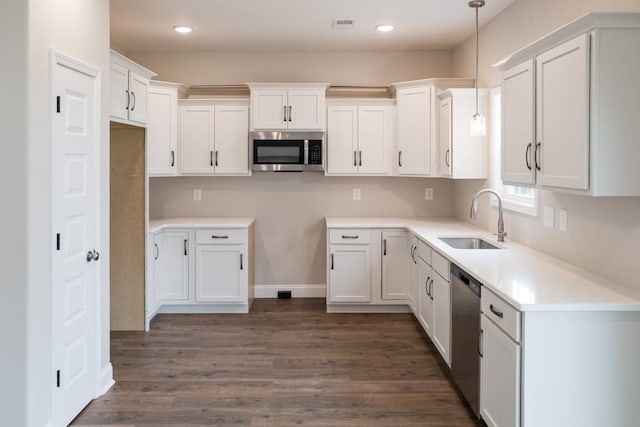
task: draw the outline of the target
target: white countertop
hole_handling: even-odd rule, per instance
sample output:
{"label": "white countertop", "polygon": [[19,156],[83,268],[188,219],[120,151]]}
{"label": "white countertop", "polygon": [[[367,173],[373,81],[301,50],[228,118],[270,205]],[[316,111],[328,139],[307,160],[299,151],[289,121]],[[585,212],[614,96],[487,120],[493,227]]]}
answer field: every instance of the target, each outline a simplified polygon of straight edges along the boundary
{"label": "white countertop", "polygon": [[182,217],[178,218],[153,219],[149,221],[149,232],[155,232],[165,228],[196,228],[211,227],[234,228],[248,228],[255,220],[251,218],[224,217]]}
{"label": "white countertop", "polygon": [[[505,243],[496,243],[496,236],[464,222],[450,219],[384,218],[344,218],[328,217],[326,223],[328,228],[405,228],[478,280],[484,285],[521,311],[640,311],[640,292],[526,247],[510,241],[507,236]],[[455,249],[442,242],[438,237],[478,236],[502,248],[498,250],[479,250]]]}

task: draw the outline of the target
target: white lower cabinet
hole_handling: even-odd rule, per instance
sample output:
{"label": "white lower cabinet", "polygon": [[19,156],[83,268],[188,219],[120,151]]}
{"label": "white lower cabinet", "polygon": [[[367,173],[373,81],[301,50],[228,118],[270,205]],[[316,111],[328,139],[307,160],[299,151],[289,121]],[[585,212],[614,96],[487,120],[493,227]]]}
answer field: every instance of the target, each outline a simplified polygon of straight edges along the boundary
{"label": "white lower cabinet", "polygon": [[189,246],[191,239],[191,233],[188,231],[170,231],[168,230],[154,235],[154,258],[153,265],[155,274],[153,275],[154,281],[154,286],[155,306],[164,303],[181,303],[188,302],[189,298]]}
{"label": "white lower cabinet", "polygon": [[409,292],[409,275],[407,245],[408,235],[406,231],[382,231],[382,299],[386,300],[407,301]]}
{"label": "white lower cabinet", "polygon": [[423,260],[419,258],[418,265],[418,319],[421,324],[428,335],[432,337],[433,302],[432,302],[429,290],[433,273],[432,268]]}
{"label": "white lower cabinet", "polygon": [[481,379],[480,402],[480,415],[489,427],[518,427],[520,423],[520,367],[521,349],[519,344],[515,342],[484,315],[481,315]]}
{"label": "white lower cabinet", "polygon": [[346,302],[367,303],[371,302],[371,253],[369,244],[364,245],[331,245],[330,249],[329,270],[329,288],[328,301],[334,303]]}
{"label": "white lower cabinet", "polygon": [[408,303],[414,315],[418,316],[418,259],[416,253],[418,246],[418,239],[412,234],[408,236],[407,260],[408,266],[408,279],[407,279],[409,288],[408,293]]}
{"label": "white lower cabinet", "polygon": [[253,249],[253,223],[243,228],[165,228],[152,234],[153,245],[150,251],[148,265],[151,270],[147,276],[152,283],[147,292],[147,297],[152,298],[152,302],[147,304],[147,323],[158,313],[247,313],[254,298]]}

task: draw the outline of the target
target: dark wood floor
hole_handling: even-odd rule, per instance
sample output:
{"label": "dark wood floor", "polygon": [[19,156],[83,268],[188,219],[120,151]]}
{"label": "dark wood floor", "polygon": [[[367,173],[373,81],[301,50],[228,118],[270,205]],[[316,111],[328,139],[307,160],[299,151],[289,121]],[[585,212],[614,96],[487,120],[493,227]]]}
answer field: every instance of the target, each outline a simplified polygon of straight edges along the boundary
{"label": "dark wood floor", "polygon": [[446,372],[446,366],[429,340],[422,335],[420,325],[408,314],[327,314],[324,299],[263,300],[256,300],[249,315],[158,315],[148,334],[137,332],[113,332],[111,342],[112,360],[116,383],[109,392],[89,405],[72,425],[108,425],[131,426],[189,425],[274,427],[297,426],[478,426],[451,384]]}

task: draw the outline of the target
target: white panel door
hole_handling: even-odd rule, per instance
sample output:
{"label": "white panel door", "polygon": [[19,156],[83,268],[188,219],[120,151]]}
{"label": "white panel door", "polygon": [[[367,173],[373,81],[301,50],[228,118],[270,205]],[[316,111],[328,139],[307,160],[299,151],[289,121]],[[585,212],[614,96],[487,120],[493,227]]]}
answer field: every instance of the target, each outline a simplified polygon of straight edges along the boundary
{"label": "white panel door", "polygon": [[160,235],[161,244],[159,245],[157,255],[157,262],[159,266],[159,274],[155,274],[155,292],[157,300],[164,303],[171,302],[184,302],[189,300],[189,231],[162,231]]}
{"label": "white panel door", "polygon": [[536,143],[535,134],[535,68],[533,59],[504,72],[502,77],[501,98],[501,124],[502,130],[501,153],[501,178],[503,182],[513,184],[534,184],[536,175],[535,156]]}
{"label": "white panel door", "polygon": [[128,73],[128,69],[112,62],[110,65],[110,116],[124,120],[128,120],[129,97],[128,88],[129,82]]}
{"label": "white panel door", "polygon": [[243,303],[246,299],[246,261],[242,246],[236,245],[196,245],[196,302],[225,303]]}
{"label": "white panel door", "polygon": [[451,362],[450,346],[451,338],[451,301],[450,284],[437,274],[434,273],[432,279],[433,281],[430,290],[432,296],[433,308],[433,328],[432,341],[448,365],[450,366]]}
{"label": "white panel door", "polygon": [[431,267],[422,260],[418,258],[418,319],[429,336],[432,336],[433,303],[431,298],[429,295],[430,282],[434,274]]}
{"label": "white panel door", "polygon": [[179,134],[180,156],[180,165],[182,174],[212,174],[214,170],[214,107],[210,106],[182,106],[179,108],[180,116]]}
{"label": "white panel door", "polygon": [[409,271],[407,245],[407,232],[385,232],[382,233],[382,293],[381,298],[384,300],[390,300],[407,301],[409,290]]}
{"label": "white panel door", "polygon": [[147,123],[147,98],[148,80],[140,76],[133,72],[129,72],[129,90],[130,94],[129,115],[129,120],[143,124]]}
{"label": "white panel door", "polygon": [[219,106],[215,108],[214,148],[215,146],[214,159],[214,169],[215,173],[226,174],[249,174],[249,162],[248,158],[249,144],[249,133],[248,121],[249,108],[245,106]]}
{"label": "white panel door", "polygon": [[95,395],[97,380],[96,328],[96,262],[98,258],[95,246],[97,232],[96,209],[98,169],[95,155],[99,146],[97,80],[85,71],[74,71],[69,64],[54,55],[55,61],[52,69],[53,95],[59,98],[60,111],[53,109],[53,229],[57,236],[54,240],[52,294],[53,366],[55,372],[54,413],[55,425],[67,425],[89,402]]}
{"label": "white panel door", "polygon": [[452,98],[446,98],[441,100],[440,99],[438,117],[438,130],[439,158],[438,162],[440,174],[444,176],[452,176],[452,168],[451,164],[452,154]]}
{"label": "white panel door", "polygon": [[429,175],[431,171],[431,130],[430,125],[432,94],[430,88],[400,89],[397,94],[397,114],[398,152],[395,160],[399,175]]}
{"label": "white panel door", "polygon": [[369,245],[333,245],[330,247],[329,272],[329,301],[333,303],[346,302],[371,302],[371,253]]}
{"label": "white panel door", "polygon": [[325,117],[326,111],[324,97],[325,99],[324,91],[315,90],[290,89],[288,92],[288,103],[289,109],[288,116],[288,129],[323,129],[325,124]]}
{"label": "white panel door", "polygon": [[147,166],[147,172],[149,176],[177,176],[177,95],[175,90],[171,89],[156,87],[149,87],[149,95],[146,138]]}
{"label": "white panel door", "polygon": [[540,144],[538,158],[540,165],[539,181],[541,185],[574,189],[589,189],[589,184],[590,98],[590,75],[589,34],[584,34],[537,57],[537,136]]}
{"label": "white panel door", "polygon": [[481,323],[482,339],[481,346],[482,354],[481,359],[480,414],[489,427],[519,427],[520,423],[520,346],[514,342],[491,321],[485,315],[481,315]]}
{"label": "white panel door", "polygon": [[285,129],[288,127],[287,94],[287,90],[277,89],[257,89],[252,91],[252,129]]}
{"label": "white panel door", "polygon": [[360,174],[367,174],[386,175],[391,172],[391,158],[394,126],[393,125],[393,107],[385,106],[360,106],[358,110],[358,169]]}
{"label": "white panel door", "polygon": [[357,161],[358,159],[358,111],[357,107],[351,106],[333,106],[328,108],[328,125],[327,138],[328,144],[327,163],[327,174],[349,175],[358,173]]}

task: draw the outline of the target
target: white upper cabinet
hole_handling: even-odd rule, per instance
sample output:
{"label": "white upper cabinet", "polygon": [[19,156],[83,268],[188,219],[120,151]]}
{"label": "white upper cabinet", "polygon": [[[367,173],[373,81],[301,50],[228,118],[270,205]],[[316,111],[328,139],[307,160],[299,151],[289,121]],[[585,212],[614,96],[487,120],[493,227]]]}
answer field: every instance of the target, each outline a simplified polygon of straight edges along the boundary
{"label": "white upper cabinet", "polygon": [[502,160],[501,164],[503,181],[514,184],[534,184],[536,168],[534,162],[534,151],[536,147],[535,132],[535,65],[533,60],[529,60],[504,72],[502,77],[501,100],[502,98],[501,119],[502,141],[501,152]]}
{"label": "white upper cabinet", "polygon": [[247,83],[251,91],[251,130],[280,130],[284,129],[299,130],[324,130],[326,126],[325,93],[328,84],[283,84]]}
{"label": "white upper cabinet", "polygon": [[171,83],[150,81],[148,99],[147,144],[146,150],[147,156],[147,175],[152,176],[176,176],[178,171],[178,120],[177,105],[178,93],[182,90],[182,85]]}
{"label": "white upper cabinet", "polygon": [[393,148],[393,105],[350,105],[338,106],[328,106],[327,141],[328,139],[327,175],[350,175],[355,174],[378,175],[389,175],[391,171],[390,159]]}
{"label": "white upper cabinet", "polygon": [[148,90],[149,80],[156,74],[123,56],[111,50],[110,63],[110,111],[111,119],[116,121],[138,125],[143,125],[147,123],[147,116]]}
{"label": "white upper cabinet", "polygon": [[418,176],[438,176],[437,127],[438,94],[443,90],[449,88],[472,87],[475,82],[471,79],[426,79],[392,84],[396,94],[396,147],[394,151],[393,164],[397,175]]}
{"label": "white upper cabinet", "polygon": [[594,196],[640,196],[640,170],[637,166],[637,160],[640,156],[640,146],[637,142],[637,117],[633,112],[640,111],[640,84],[637,78],[640,73],[640,14],[591,13],[561,28],[515,53],[501,63],[502,78],[502,181],[513,184],[536,184],[544,188]]}
{"label": "white upper cabinet", "polygon": [[[476,93],[475,89],[460,88],[462,89],[449,89],[440,93],[438,97],[438,160],[439,172],[441,176],[457,179],[483,179],[487,177],[487,136],[470,136],[470,118],[475,114],[476,102]],[[487,91],[479,88],[478,93],[478,112],[486,116],[487,104]]]}
{"label": "white upper cabinet", "polygon": [[248,135],[248,124],[249,110],[247,105],[242,102],[201,100],[180,100],[179,105],[179,150],[180,172],[183,176],[192,174],[205,175],[217,174],[224,175],[249,175],[248,152],[249,148]]}

